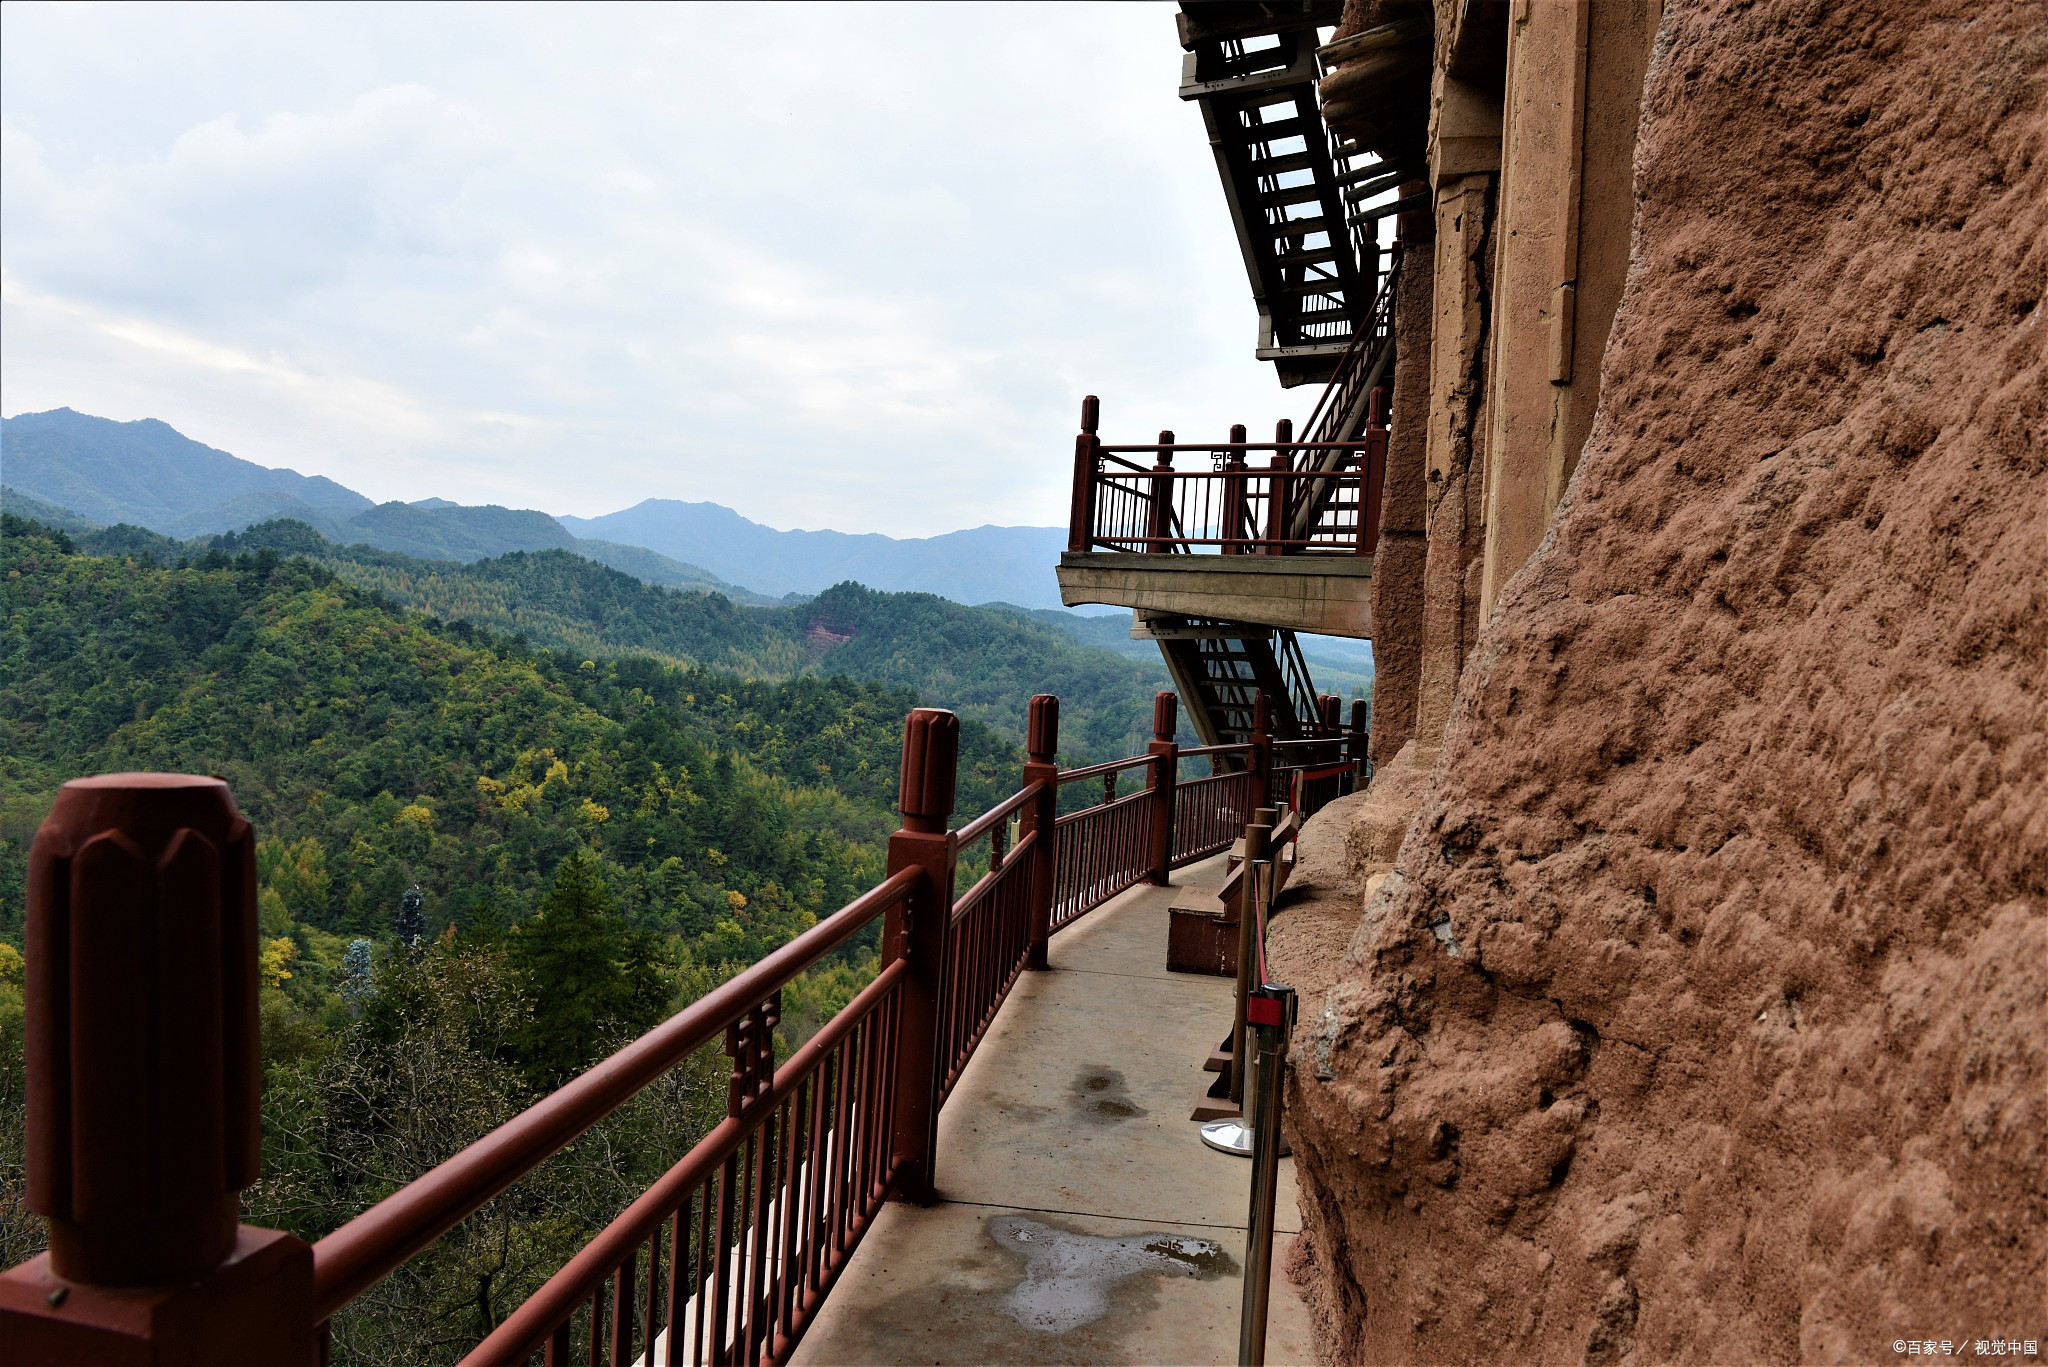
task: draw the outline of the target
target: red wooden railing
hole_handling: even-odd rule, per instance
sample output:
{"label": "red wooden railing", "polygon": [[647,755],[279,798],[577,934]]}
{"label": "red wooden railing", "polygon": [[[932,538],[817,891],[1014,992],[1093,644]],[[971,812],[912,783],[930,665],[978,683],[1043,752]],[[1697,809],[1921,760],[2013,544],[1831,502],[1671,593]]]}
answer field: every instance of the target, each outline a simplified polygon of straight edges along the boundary
{"label": "red wooden railing", "polygon": [[1340,722],[1341,699],[1327,693],[1320,698],[1320,723],[1316,735],[1300,739],[1270,741],[1272,755],[1264,805],[1292,810],[1304,821],[1336,798],[1358,790],[1373,774],[1369,756],[1369,704],[1363,699],[1352,700],[1348,727]]}
{"label": "red wooden railing", "polygon": [[[1046,965],[1049,936],[1127,888],[1228,846],[1274,778],[1269,741],[1180,752],[1173,695],[1160,694],[1146,755],[1064,772],[1057,769],[1057,699],[1034,698],[1022,788],[986,813],[951,829],[958,723],[951,713],[918,708],[906,722],[897,831],[884,882],[310,1248],[287,1235],[233,1224],[235,1192],[254,1178],[248,1008],[254,1002],[253,837],[219,781],[128,774],[68,784],[32,852],[29,916],[30,1206],[51,1218],[52,1251],[0,1275],[0,1330],[17,1362],[142,1359],[167,1364],[246,1360],[245,1345],[261,1341],[267,1361],[314,1364],[323,1354],[328,1319],[702,1046],[722,1037],[732,1064],[726,1118],[472,1350],[465,1363],[760,1363],[786,1359],[886,1199],[933,1200],[938,1114],[1022,971]],[[849,1005],[777,1066],[774,1037],[783,991],[795,977],[880,920],[883,968]],[[83,1176],[147,1166],[160,1134],[186,1134],[176,1170],[208,1175],[138,1225],[123,1200],[142,1200],[148,1184],[82,1187]],[[150,1099],[149,1130],[71,1101],[112,1089]],[[181,918],[178,934],[127,935],[138,904]],[[1101,801],[1056,817],[1060,789],[1100,779]],[[192,1002],[167,992],[108,995],[100,981],[189,984]],[[954,873],[985,841],[988,871],[956,898]],[[162,959],[197,947],[212,958],[169,974]],[[1207,759],[1216,773],[1182,781],[1181,759]],[[1118,796],[1117,777],[1143,768],[1146,786]]]}
{"label": "red wooden railing", "polygon": [[1155,864],[1150,847],[1152,796],[1146,789],[1117,796],[1118,774],[1135,767],[1153,764],[1148,756],[1062,772],[1058,781],[1063,785],[1101,779],[1104,799],[1098,804],[1056,819],[1057,875],[1052,914],[1052,927],[1059,930],[1126,889],[1145,881]]}
{"label": "red wooden railing", "polygon": [[[1202,778],[1181,781],[1177,790],[1173,845],[1173,862],[1178,865],[1226,850],[1244,829],[1259,802],[1254,786],[1254,775],[1245,770],[1217,772]],[[1218,755],[1249,754],[1250,745],[1206,746],[1200,753]]]}
{"label": "red wooden railing", "polygon": [[990,849],[989,870],[953,905],[940,1016],[941,1101],[948,1096],[1016,978],[1027,967],[1032,943],[1032,899],[1038,874],[1035,855],[1040,834],[1026,829],[1012,849],[1007,841],[1012,817],[1038,800],[1036,784],[1020,792],[961,829],[956,836],[956,856],[986,834]]}

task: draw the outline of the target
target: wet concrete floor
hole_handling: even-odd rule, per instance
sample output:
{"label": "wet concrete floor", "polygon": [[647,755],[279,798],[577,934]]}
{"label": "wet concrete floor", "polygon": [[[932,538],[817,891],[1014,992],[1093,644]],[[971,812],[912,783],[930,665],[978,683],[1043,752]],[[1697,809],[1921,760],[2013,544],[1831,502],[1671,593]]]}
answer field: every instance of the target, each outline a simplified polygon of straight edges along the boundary
{"label": "wet concrete floor", "polygon": [[[1166,915],[1177,888],[1138,888],[1099,909],[1052,940],[1050,972],[1024,975],[959,1083],[940,1120],[937,1179],[941,1202],[928,1208],[892,1203],[871,1229],[794,1356],[801,1364],[1208,1364],[1236,1362],[1250,1164],[1204,1147],[1187,1115],[1206,1078],[1200,1062],[1229,1026],[1231,984],[1223,979],[1165,971]],[[1271,1282],[1267,1362],[1277,1364],[1314,1362],[1307,1314],[1292,1286],[1277,1269]],[[1292,1160],[1284,1160],[1277,1209],[1276,1268],[1299,1227]],[[1177,873],[1174,884],[1220,880],[1221,859]]]}

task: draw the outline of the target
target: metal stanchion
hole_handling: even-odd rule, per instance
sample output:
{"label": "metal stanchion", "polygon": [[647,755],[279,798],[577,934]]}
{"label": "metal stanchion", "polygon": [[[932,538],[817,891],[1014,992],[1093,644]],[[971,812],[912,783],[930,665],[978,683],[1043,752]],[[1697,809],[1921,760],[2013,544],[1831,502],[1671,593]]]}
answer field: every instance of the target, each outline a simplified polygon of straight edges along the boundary
{"label": "metal stanchion", "polygon": [[[1246,832],[1247,861],[1239,956],[1238,1003],[1239,1022],[1233,1037],[1232,1059],[1240,1117],[1211,1121],[1201,1126],[1200,1137],[1208,1147],[1240,1157],[1252,1157],[1254,1148],[1251,1122],[1254,1104],[1249,1068],[1254,1056],[1248,1021],[1243,1014],[1263,984],[1265,918],[1272,899],[1275,871],[1272,860],[1265,857],[1270,824],[1253,823]],[[1270,815],[1270,808],[1260,811],[1262,817]]]}
{"label": "metal stanchion", "polygon": [[1239,1367],[1263,1367],[1271,1272],[1278,1165],[1281,1155],[1281,1115],[1286,1056],[1296,1013],[1296,995],[1290,986],[1260,985],[1247,1003],[1247,1031],[1256,1039],[1252,1076],[1246,1082],[1251,1124],[1253,1170],[1247,1228],[1239,1353]]}

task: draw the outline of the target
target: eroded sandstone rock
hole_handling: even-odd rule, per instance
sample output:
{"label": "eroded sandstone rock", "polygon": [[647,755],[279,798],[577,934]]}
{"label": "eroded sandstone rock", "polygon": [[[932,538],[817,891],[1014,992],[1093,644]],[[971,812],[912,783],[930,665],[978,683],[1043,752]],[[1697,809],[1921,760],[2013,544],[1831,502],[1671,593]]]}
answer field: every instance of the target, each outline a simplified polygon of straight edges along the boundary
{"label": "eroded sandstone rock", "polygon": [[1324,1001],[1305,999],[1290,1105],[1308,1232],[1292,1265],[1317,1300],[1330,1358],[1345,1362],[1891,1361],[1895,1337],[2048,1337],[2048,1019],[2048,332],[2042,300],[2048,269],[2048,9],[2035,2],[1667,3],[1637,148],[1638,212],[1630,278],[1606,357],[1601,412],[1548,543],[1507,589],[1474,650],[1429,788],[1393,868],[1359,910],[1342,971]]}

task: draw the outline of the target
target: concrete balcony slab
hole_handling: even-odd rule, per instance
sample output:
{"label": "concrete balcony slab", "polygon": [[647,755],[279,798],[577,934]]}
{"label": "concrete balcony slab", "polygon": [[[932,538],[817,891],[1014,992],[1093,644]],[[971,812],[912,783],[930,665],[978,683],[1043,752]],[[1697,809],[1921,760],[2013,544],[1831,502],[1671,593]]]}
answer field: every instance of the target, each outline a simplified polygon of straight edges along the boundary
{"label": "concrete balcony slab", "polygon": [[[929,1208],[892,1203],[871,1228],[794,1356],[798,1363],[1227,1363],[1235,1361],[1251,1164],[1206,1148],[1186,1113],[1208,1078],[1200,1064],[1229,1025],[1232,984],[1223,979],[1165,971],[1167,911],[1183,884],[1217,881],[1224,870],[1220,856],[1175,875],[1175,886],[1134,888],[1052,939],[1050,971],[1022,976],[939,1117],[937,1177],[941,1200]],[[1307,1311],[1279,1268],[1300,1226],[1292,1159],[1282,1161],[1266,1360],[1276,1364],[1315,1361]]]}
{"label": "concrete balcony slab", "polygon": [[1057,570],[1064,605],[1098,603],[1363,639],[1372,637],[1371,592],[1374,559],[1369,556],[1248,556],[1063,552]]}

